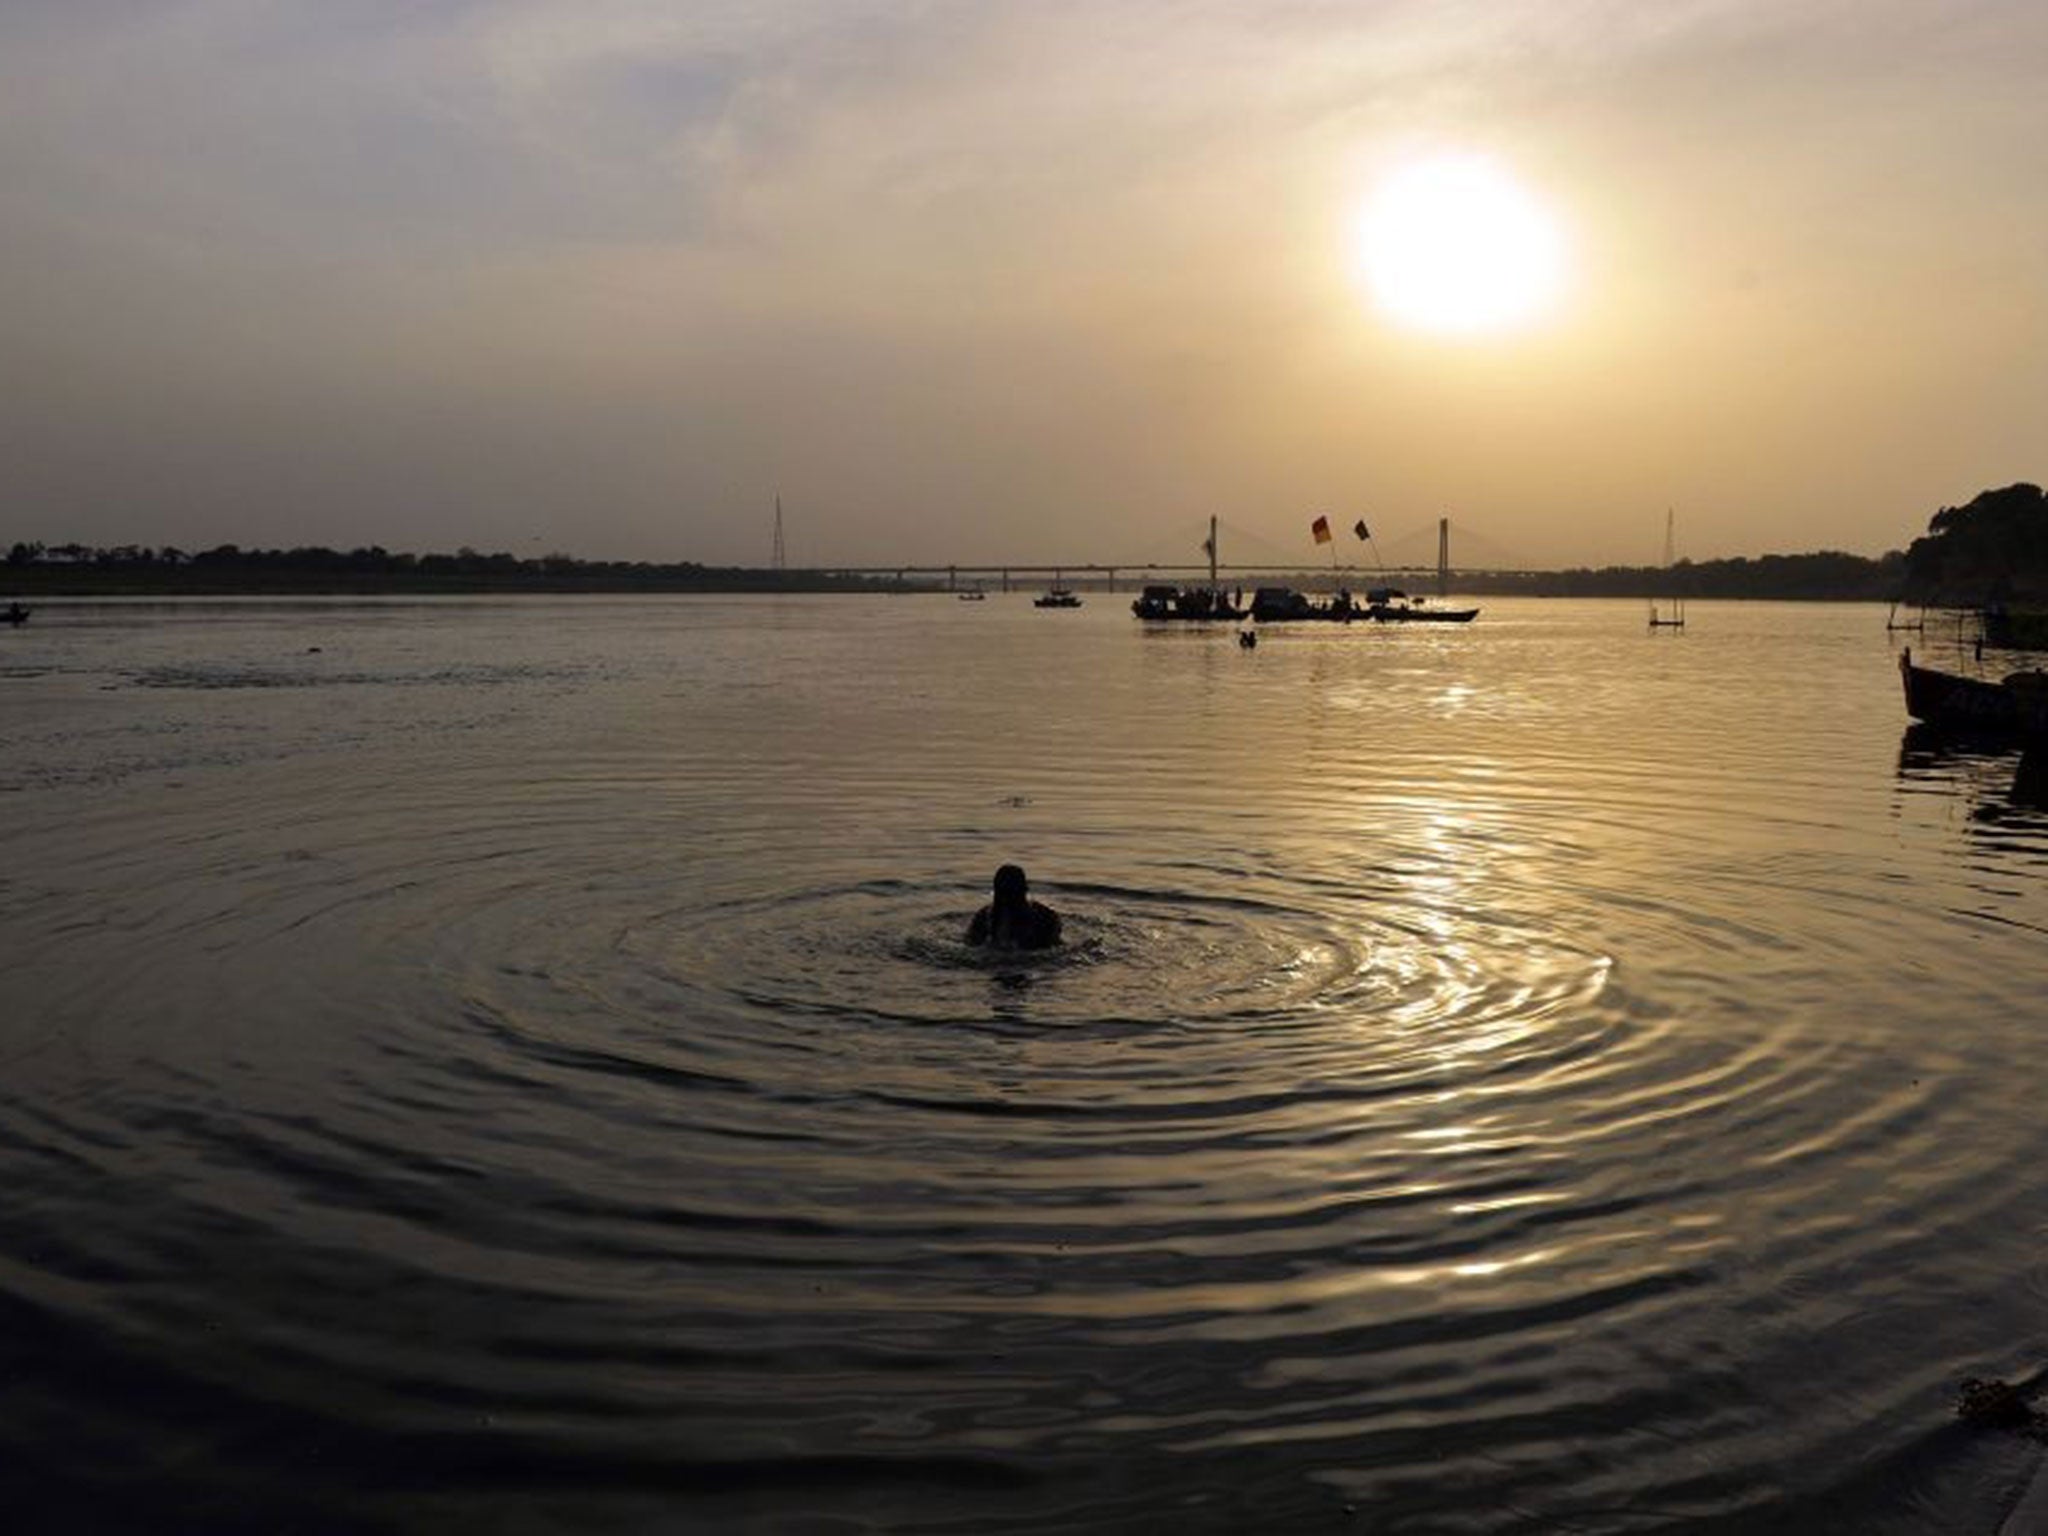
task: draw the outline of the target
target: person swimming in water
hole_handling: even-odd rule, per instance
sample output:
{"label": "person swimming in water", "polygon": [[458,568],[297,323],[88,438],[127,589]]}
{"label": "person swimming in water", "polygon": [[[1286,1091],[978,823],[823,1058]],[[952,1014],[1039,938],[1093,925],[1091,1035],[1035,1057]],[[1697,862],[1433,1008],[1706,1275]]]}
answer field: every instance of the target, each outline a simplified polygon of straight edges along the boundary
{"label": "person swimming in water", "polygon": [[966,944],[1004,949],[1039,949],[1053,947],[1061,942],[1061,919],[1054,910],[1029,898],[1026,873],[1018,865],[1004,864],[994,874],[992,901],[977,912],[971,921],[965,937]]}

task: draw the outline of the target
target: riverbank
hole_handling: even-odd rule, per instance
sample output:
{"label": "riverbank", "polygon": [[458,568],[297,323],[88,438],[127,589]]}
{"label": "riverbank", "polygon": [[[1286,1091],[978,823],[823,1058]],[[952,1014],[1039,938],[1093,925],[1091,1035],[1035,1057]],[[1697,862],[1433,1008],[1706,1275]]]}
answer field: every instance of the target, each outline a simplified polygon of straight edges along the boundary
{"label": "riverbank", "polygon": [[[1093,564],[870,567],[863,571],[706,566],[701,563],[585,560],[561,552],[532,558],[465,548],[451,554],[394,552],[380,547],[253,549],[228,544],[205,550],[17,542],[0,569],[0,596],[449,595],[485,593],[658,593],[897,592],[953,589],[964,582],[990,587],[1036,587],[1056,578],[1081,591],[1114,591],[1190,575],[1194,567]],[[1886,601],[1899,595],[1899,556],[1870,560],[1838,552],[1651,566],[1550,570],[1452,570],[1449,578],[1461,595],[1489,597],[1719,598],[1820,601]],[[1435,571],[1346,568],[1289,570],[1260,566],[1223,569],[1225,584],[1251,586],[1285,584],[1312,590],[1392,584],[1422,591],[1439,584]]]}
{"label": "riverbank", "polygon": [[809,572],[680,574],[671,571],[544,574],[525,572],[358,572],[317,569],[225,568],[199,566],[107,569],[49,564],[0,568],[0,601],[93,597],[401,596],[613,594],[894,593],[935,590],[925,583]]}
{"label": "riverbank", "polygon": [[[103,597],[376,596],[865,593],[943,592],[971,581],[993,591],[998,583],[984,574],[893,578],[811,571],[714,570],[628,566],[561,571],[521,568],[505,570],[416,567],[404,570],[356,570],[323,566],[230,566],[211,563],[101,566],[53,563],[0,566],[0,601]],[[1455,590],[1462,596],[1492,597],[1668,599],[1673,596],[1757,601],[1855,602],[1885,600],[1855,584],[1840,589],[1823,583],[1786,589],[1779,583],[1694,582],[1682,590],[1647,574],[1638,582],[1585,582],[1577,572],[1503,574],[1468,572],[1454,575]],[[1380,573],[1303,571],[1288,578],[1260,575],[1258,584],[1288,584],[1310,592],[1386,579]],[[1069,575],[1065,584],[1088,595],[1129,593],[1158,573],[1136,566],[1114,583]],[[1002,590],[1037,590],[1040,578],[1019,573]],[[1412,590],[1427,590],[1433,581],[1409,578]]]}

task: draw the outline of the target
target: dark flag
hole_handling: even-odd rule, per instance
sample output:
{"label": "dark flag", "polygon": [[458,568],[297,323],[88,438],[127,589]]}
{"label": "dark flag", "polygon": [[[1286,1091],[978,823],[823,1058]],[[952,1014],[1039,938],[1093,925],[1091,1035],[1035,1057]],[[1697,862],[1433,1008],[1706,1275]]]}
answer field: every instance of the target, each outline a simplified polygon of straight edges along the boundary
{"label": "dark flag", "polygon": [[1361,519],[1354,524],[1354,532],[1360,541],[1368,540],[1371,536],[1365,520]]}
{"label": "dark flag", "polygon": [[1332,536],[1328,517],[1319,515],[1312,522],[1312,531],[1314,539],[1317,544],[1326,544],[1331,542]]}

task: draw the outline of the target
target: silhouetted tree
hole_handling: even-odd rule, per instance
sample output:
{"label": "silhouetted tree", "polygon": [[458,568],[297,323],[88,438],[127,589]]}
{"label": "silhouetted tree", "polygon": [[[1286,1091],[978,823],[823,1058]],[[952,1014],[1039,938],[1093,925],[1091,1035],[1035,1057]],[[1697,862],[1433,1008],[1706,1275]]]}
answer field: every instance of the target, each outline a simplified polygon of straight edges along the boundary
{"label": "silhouetted tree", "polygon": [[1903,594],[1908,600],[1925,603],[1968,604],[2013,600],[2040,601],[2048,598],[2048,500],[2040,487],[2027,482],[1982,492],[1963,507],[1943,507],[1930,518],[1928,535],[1915,540],[1905,552]]}

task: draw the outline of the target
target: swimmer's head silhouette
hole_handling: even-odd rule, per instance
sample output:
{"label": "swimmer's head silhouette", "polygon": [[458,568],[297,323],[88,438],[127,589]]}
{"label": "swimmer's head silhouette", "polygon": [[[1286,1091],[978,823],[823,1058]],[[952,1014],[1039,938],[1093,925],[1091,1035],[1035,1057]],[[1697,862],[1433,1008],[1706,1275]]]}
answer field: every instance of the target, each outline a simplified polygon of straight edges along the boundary
{"label": "swimmer's head silhouette", "polygon": [[966,943],[1006,949],[1034,949],[1052,947],[1060,942],[1061,919],[1049,908],[1029,898],[1026,872],[1017,864],[1004,864],[994,873],[992,901],[975,915],[965,935]]}

